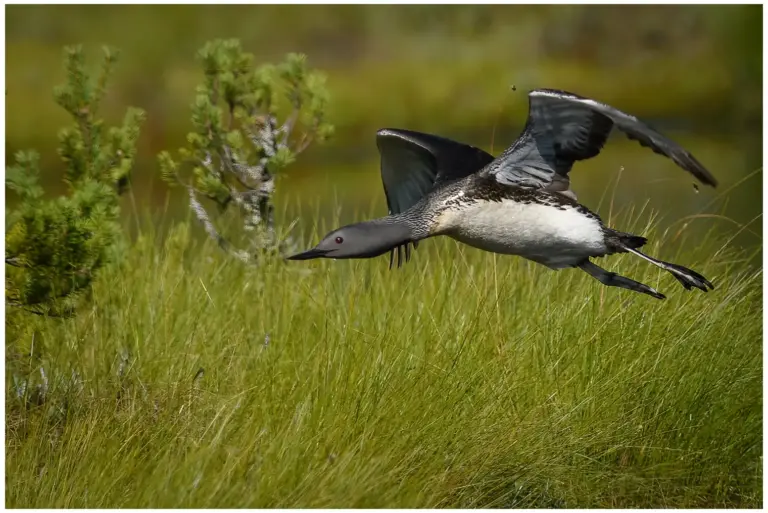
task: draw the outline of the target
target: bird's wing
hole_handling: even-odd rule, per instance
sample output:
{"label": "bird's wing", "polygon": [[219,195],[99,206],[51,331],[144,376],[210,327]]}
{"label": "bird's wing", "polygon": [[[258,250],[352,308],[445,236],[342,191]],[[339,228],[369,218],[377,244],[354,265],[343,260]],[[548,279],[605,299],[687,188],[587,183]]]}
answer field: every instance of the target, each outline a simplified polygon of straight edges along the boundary
{"label": "bird's wing", "polygon": [[377,144],[381,157],[381,173],[389,210],[391,214],[403,212],[415,204],[437,184],[442,182],[465,177],[481,169],[493,160],[493,156],[478,148],[435,135],[400,129],[382,129],[377,132]]}
{"label": "bird's wing", "polygon": [[575,161],[592,158],[600,152],[613,127],[657,153],[668,157],[703,183],[715,187],[717,183],[714,177],[686,150],[634,117],[605,104],[567,92],[547,89],[538,89],[529,92],[529,114],[525,128],[520,138],[482,172],[494,176],[498,182],[541,188],[569,193],[569,172]]}
{"label": "bird's wing", "polygon": [[[381,157],[381,172],[389,213],[394,214],[406,211],[432,190],[436,184],[465,177],[482,169],[493,160],[493,156],[478,148],[435,135],[400,129],[387,129],[377,131],[377,144]],[[410,255],[410,246],[397,247],[398,263],[402,265],[402,250],[405,249],[406,262]],[[394,261],[395,249],[391,253],[390,267]]]}

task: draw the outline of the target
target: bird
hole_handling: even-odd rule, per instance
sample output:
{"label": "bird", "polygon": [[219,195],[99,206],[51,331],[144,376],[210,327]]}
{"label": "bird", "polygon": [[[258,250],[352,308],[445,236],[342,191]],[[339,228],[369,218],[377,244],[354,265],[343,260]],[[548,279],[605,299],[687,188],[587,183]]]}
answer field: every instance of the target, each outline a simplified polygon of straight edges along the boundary
{"label": "bird", "polygon": [[528,119],[519,137],[497,157],[475,147],[440,136],[404,129],[384,128],[377,132],[377,145],[381,158],[381,173],[388,209],[388,216],[344,226],[330,232],[312,249],[287,257],[289,260],[371,258],[390,252],[390,269],[396,258],[398,267],[409,260],[419,241],[436,236],[447,236],[467,245],[495,253],[519,256],[554,270],[579,268],[606,286],[623,288],[664,300],[666,296],[648,285],[599,267],[591,260],[615,254],[630,253],[670,273],[687,289],[714,290],[713,284],[702,275],[684,266],[660,260],[639,251],[647,242],[647,238],[609,228],[598,215],[579,202],[570,185],[570,172],[576,162],[598,156],[614,128],[675,163],[703,184],[716,188],[717,180],[692,154],[636,117],[604,103],[566,91],[542,88],[528,91]]}

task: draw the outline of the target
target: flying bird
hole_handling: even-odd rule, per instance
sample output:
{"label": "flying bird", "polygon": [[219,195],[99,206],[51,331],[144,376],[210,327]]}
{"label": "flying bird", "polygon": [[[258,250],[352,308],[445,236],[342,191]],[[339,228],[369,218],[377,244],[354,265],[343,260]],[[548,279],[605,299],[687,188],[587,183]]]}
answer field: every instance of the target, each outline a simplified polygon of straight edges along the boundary
{"label": "flying bird", "polygon": [[398,266],[411,258],[411,246],[426,238],[443,234],[475,248],[502,254],[517,255],[556,270],[574,267],[581,269],[605,285],[624,288],[663,299],[664,295],[647,285],[601,268],[589,259],[629,252],[669,272],[689,291],[694,287],[705,292],[715,287],[705,277],[686,267],[657,259],[639,251],[648,239],[607,227],[598,215],[579,203],[570,186],[569,174],[575,162],[597,156],[614,128],[659,154],[669,158],[704,184],[715,187],[717,181],[690,153],[633,116],[608,105],[571,93],[547,88],[529,91],[529,111],[526,125],[517,140],[497,158],[480,149],[439,136],[401,129],[382,129],[377,132],[377,144],[381,157],[381,171],[389,216],[342,227],[331,232],[313,249],[288,257],[291,261],[318,258],[371,258],[390,252],[390,268],[397,256]]}

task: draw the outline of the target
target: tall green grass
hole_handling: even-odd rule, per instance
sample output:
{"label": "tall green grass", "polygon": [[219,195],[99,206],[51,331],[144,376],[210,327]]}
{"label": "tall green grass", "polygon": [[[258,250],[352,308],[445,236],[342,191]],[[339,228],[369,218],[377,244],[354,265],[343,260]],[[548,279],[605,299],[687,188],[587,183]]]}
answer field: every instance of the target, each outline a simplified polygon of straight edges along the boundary
{"label": "tall green grass", "polygon": [[[181,223],[163,238],[146,231],[129,251],[126,261],[101,275],[89,309],[69,320],[35,318],[7,343],[6,505],[10,507],[601,507],[762,506],[761,271],[745,264],[749,257],[712,238],[685,239],[685,230],[656,233],[640,216],[627,216],[615,226],[650,236],[649,253],[692,267],[711,279],[718,288],[707,294],[685,291],[670,275],[629,256],[614,257],[600,264],[647,283],[668,295],[666,301],[602,285],[578,270],[554,272],[521,259],[484,253],[443,239],[426,241],[403,269],[388,271],[386,259],[296,262],[267,257],[258,267],[246,267],[190,236],[190,229]],[[328,227],[300,237],[309,246]]]}

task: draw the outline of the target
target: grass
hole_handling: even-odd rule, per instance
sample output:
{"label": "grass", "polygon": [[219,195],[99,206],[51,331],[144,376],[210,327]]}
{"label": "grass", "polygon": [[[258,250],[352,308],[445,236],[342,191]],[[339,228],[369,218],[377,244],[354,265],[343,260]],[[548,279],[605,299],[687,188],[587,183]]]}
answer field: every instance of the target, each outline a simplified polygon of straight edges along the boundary
{"label": "grass", "polygon": [[[612,257],[604,266],[647,283],[668,295],[666,302],[600,284],[578,270],[553,272],[518,258],[495,256],[440,239],[421,244],[412,262],[400,270],[388,271],[385,259],[294,263],[267,257],[259,267],[245,267],[191,236],[187,225],[177,224],[166,238],[145,230],[122,263],[100,275],[90,307],[71,320],[28,318],[7,341],[6,426],[6,506],[11,507],[705,507],[762,507],[761,272],[744,264],[748,257],[713,238],[654,232],[645,215],[625,215],[613,225],[650,236],[649,253],[695,268],[713,281],[718,289],[707,294],[684,291],[671,276],[631,256]],[[301,237],[308,246],[327,227]]]}

